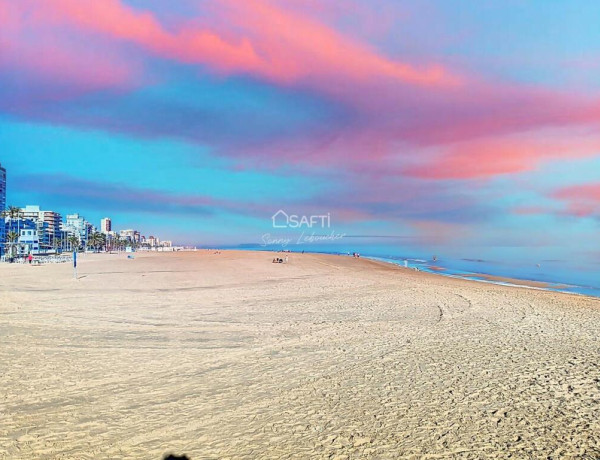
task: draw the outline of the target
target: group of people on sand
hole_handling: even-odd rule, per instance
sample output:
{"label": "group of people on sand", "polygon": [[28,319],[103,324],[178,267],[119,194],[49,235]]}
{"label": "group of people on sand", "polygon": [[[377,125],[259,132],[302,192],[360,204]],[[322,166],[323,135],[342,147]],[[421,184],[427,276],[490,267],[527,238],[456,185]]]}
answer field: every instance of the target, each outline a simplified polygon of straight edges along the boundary
{"label": "group of people on sand", "polygon": [[353,252],[353,258],[360,258],[360,254],[356,252]]}
{"label": "group of people on sand", "polygon": [[7,256],[7,261],[10,263],[18,262],[22,260],[23,260],[23,263],[27,263],[31,265],[33,262],[34,258],[31,252],[23,259],[17,258],[13,256]]}
{"label": "group of people on sand", "polygon": [[287,264],[289,259],[288,258],[287,254],[284,259],[278,257],[273,259],[272,263],[285,263]]}

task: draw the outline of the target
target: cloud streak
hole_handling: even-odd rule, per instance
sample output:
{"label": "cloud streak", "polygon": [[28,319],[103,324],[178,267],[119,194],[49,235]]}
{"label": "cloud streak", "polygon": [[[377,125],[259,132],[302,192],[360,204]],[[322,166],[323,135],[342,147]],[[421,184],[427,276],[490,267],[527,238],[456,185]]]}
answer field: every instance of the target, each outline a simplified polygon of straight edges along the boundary
{"label": "cloud streak", "polygon": [[600,218],[600,183],[585,183],[561,188],[552,193],[551,197],[563,203],[565,207],[564,213],[574,217],[589,217]]}
{"label": "cloud streak", "polygon": [[109,210],[113,212],[139,212],[159,215],[200,216],[212,216],[216,208],[232,208],[231,202],[217,200],[208,196],[200,195],[186,195],[153,189],[131,187],[124,184],[117,184],[81,179],[73,176],[61,174],[44,175],[30,174],[14,178],[14,189],[18,192],[30,192],[38,190],[39,198],[49,201],[62,208],[69,208],[73,209],[82,208],[98,210]]}
{"label": "cloud streak", "polygon": [[155,55],[187,64],[201,64],[221,74],[253,74],[280,83],[289,83],[312,77],[339,75],[357,80],[384,77],[419,85],[441,85],[454,84],[458,81],[439,65],[433,65],[423,69],[384,57],[372,49],[298,12],[292,13],[270,1],[241,2],[225,1],[219,2],[222,7],[214,10],[222,23],[236,24],[243,33],[213,31],[207,26],[184,25],[173,31],[166,29],[155,15],[148,11],[139,11],[118,0],[82,3],[76,0],[26,0],[18,3],[28,14],[19,16],[35,25],[52,23],[56,26],[74,28],[85,34],[98,34],[112,39],[134,44]]}

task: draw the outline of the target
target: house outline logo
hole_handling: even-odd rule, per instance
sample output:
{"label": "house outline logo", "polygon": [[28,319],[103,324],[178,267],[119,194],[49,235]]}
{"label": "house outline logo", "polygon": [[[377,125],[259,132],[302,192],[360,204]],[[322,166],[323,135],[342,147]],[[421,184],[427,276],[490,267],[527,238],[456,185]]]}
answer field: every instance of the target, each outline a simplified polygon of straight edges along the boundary
{"label": "house outline logo", "polygon": [[289,225],[289,217],[287,213],[281,209],[274,214],[273,213],[272,219],[273,227],[276,228],[287,228]]}

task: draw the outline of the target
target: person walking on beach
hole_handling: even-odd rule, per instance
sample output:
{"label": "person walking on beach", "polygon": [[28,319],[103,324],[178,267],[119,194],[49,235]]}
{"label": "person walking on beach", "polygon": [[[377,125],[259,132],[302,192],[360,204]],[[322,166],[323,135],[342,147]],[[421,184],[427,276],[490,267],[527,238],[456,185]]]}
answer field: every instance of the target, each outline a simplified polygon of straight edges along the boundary
{"label": "person walking on beach", "polygon": [[33,257],[32,253],[29,253],[28,258],[28,262],[31,266],[33,258]]}

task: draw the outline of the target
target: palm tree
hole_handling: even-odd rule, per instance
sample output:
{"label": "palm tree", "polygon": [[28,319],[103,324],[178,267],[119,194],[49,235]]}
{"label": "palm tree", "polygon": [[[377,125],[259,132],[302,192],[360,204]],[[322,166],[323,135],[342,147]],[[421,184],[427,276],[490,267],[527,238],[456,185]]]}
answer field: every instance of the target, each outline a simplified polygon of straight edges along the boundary
{"label": "palm tree", "polygon": [[98,232],[97,232],[95,233],[94,234],[94,243],[95,248],[98,253],[103,247],[105,243],[105,239],[103,234]]}
{"label": "palm tree", "polygon": [[99,252],[102,247],[104,243],[104,239],[102,234],[97,232],[93,234],[93,245],[97,253],[98,252]]}
{"label": "palm tree", "polygon": [[95,252],[97,245],[97,238],[95,234],[89,234],[87,238],[86,244],[87,248],[90,248]]}
{"label": "palm tree", "polygon": [[106,247],[106,251],[108,252],[112,252],[115,246],[115,236],[107,235],[105,233]]}
{"label": "palm tree", "polygon": [[7,253],[8,251],[11,259],[15,257],[14,250],[16,247],[16,242],[17,242],[19,238],[19,234],[13,231],[11,231],[6,235],[7,241]]}
{"label": "palm tree", "polygon": [[96,252],[98,252],[105,244],[105,235],[101,233],[97,232],[96,232],[88,236],[87,246],[92,248]]}
{"label": "palm tree", "polygon": [[120,251],[123,250],[126,245],[128,240],[120,237],[118,234],[115,238],[115,246],[119,252]]}
{"label": "palm tree", "polygon": [[80,242],[78,237],[74,235],[70,235],[67,240],[70,246],[72,251],[75,252],[79,248]]}
{"label": "palm tree", "polygon": [[6,210],[1,211],[0,216],[3,218],[8,218],[9,222],[9,228],[12,228],[12,224],[13,220],[17,220],[17,239],[20,232],[20,222],[22,218],[23,220],[24,215],[22,209],[18,207],[13,206],[9,206]]}
{"label": "palm tree", "polygon": [[60,239],[56,238],[53,241],[53,247],[56,252],[58,252],[58,249],[62,247],[62,242]]}
{"label": "palm tree", "polygon": [[89,248],[94,248],[95,238],[93,234],[91,234],[87,236],[87,240],[85,243],[88,249]]}
{"label": "palm tree", "polygon": [[105,234],[97,231],[96,236],[97,234],[98,249],[101,250],[107,246],[107,239]]}
{"label": "palm tree", "polygon": [[13,206],[8,206],[8,208],[7,209],[2,211],[1,213],[2,217],[3,217],[11,219],[19,219],[23,217],[23,212],[21,208]]}

